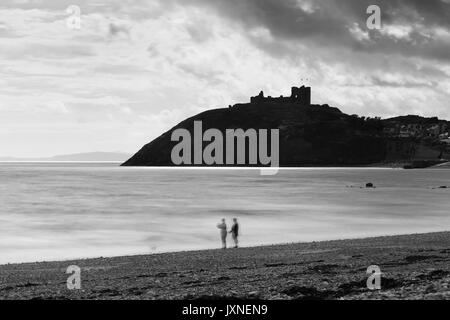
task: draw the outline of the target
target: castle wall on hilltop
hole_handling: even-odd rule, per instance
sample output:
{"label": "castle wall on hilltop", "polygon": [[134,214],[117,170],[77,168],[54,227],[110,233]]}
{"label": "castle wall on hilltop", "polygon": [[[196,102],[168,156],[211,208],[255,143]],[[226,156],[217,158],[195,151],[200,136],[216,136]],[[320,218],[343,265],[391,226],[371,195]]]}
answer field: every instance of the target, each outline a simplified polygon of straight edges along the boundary
{"label": "castle wall on hilltop", "polygon": [[260,92],[258,96],[251,97],[251,103],[297,103],[303,106],[311,106],[311,87],[301,86],[303,87],[291,87],[291,97],[285,97],[282,96],[278,97],[270,97],[272,96],[265,97],[263,91]]}

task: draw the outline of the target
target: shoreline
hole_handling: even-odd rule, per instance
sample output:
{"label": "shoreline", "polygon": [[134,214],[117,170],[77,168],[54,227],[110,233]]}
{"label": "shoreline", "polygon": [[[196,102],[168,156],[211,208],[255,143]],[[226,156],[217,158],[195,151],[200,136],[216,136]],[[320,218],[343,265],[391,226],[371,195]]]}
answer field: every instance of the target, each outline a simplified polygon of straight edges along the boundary
{"label": "shoreline", "polygon": [[[183,254],[187,255],[191,253],[196,254],[219,250],[219,246],[211,248],[185,249],[178,249],[156,252],[144,252],[129,253],[114,255],[100,255],[80,257],[47,259],[31,261],[7,262],[0,262],[0,272],[2,267],[9,266],[16,266],[31,265],[47,263],[54,264],[58,263],[87,262],[94,260],[103,259],[134,258],[173,254]],[[435,230],[437,231],[427,231],[408,234],[401,233],[385,234],[363,237],[359,236],[344,238],[336,238],[328,239],[292,242],[283,242],[268,244],[254,244],[246,246],[240,246],[239,249],[260,249],[264,250],[265,248],[315,244],[320,244],[334,242],[363,241],[370,241],[374,239],[396,237],[445,233],[450,233],[450,231]],[[233,250],[232,244],[228,242],[227,250]]]}
{"label": "shoreline", "polygon": [[[36,161],[18,160],[13,161],[5,160],[0,160],[0,164],[56,164],[54,165],[63,164],[105,164],[116,165],[121,168],[138,168],[161,169],[177,169],[196,170],[207,169],[214,170],[218,169],[239,170],[253,170],[270,169],[285,170],[308,169],[406,169],[407,162],[377,163],[366,165],[350,165],[346,166],[326,165],[321,166],[307,165],[294,167],[286,166],[277,167],[259,166],[214,166],[201,165],[195,166],[167,166],[163,165],[159,166],[124,166],[122,161],[44,161],[34,160]],[[411,168],[414,169],[446,169],[450,168],[450,162],[444,162],[439,164],[423,167]]]}
{"label": "shoreline", "polygon": [[[0,299],[162,299],[298,299],[302,300],[319,299],[450,299],[450,232],[430,233],[290,244],[282,244],[234,249],[175,252],[130,256],[0,265]],[[373,291],[366,289],[367,267],[378,264],[382,271],[381,290]],[[70,265],[78,265],[81,269],[82,290],[72,290],[65,288],[68,276],[65,272]]]}

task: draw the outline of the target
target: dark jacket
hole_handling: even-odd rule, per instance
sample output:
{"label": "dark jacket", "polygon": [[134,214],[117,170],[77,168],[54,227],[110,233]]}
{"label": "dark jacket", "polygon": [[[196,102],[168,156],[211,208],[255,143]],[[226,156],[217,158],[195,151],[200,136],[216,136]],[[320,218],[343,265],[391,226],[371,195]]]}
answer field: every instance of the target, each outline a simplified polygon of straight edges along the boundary
{"label": "dark jacket", "polygon": [[231,228],[231,232],[233,236],[238,236],[239,234],[239,225],[238,223],[234,223]]}

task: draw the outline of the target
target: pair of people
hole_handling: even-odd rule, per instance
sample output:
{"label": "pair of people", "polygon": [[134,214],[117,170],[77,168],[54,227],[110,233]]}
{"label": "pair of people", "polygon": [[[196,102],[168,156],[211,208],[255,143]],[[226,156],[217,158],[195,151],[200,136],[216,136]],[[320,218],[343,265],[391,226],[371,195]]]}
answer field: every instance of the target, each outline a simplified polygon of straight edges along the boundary
{"label": "pair of people", "polygon": [[[222,218],[222,222],[217,225],[217,226],[220,230],[220,234],[222,243],[222,249],[226,249],[227,245],[226,243],[227,233],[228,235],[226,220]],[[231,233],[232,237],[233,240],[235,245],[234,248],[238,248],[239,225],[237,219],[238,218],[234,218],[232,227],[229,233]]]}

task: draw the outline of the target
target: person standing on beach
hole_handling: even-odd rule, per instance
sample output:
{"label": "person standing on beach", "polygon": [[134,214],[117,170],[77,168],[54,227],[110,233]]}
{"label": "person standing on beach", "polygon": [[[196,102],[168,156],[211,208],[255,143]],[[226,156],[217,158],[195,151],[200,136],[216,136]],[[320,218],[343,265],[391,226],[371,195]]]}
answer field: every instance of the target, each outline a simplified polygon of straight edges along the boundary
{"label": "person standing on beach", "polygon": [[237,219],[238,218],[234,218],[233,220],[233,224],[230,233],[232,234],[232,238],[234,242],[235,245],[234,248],[238,248],[238,243],[239,229],[239,225]]}
{"label": "person standing on beach", "polygon": [[220,233],[222,244],[222,249],[226,249],[226,244],[227,230],[227,226],[225,220],[226,219],[222,219],[222,222],[217,225],[217,229],[218,227],[220,229]]}

